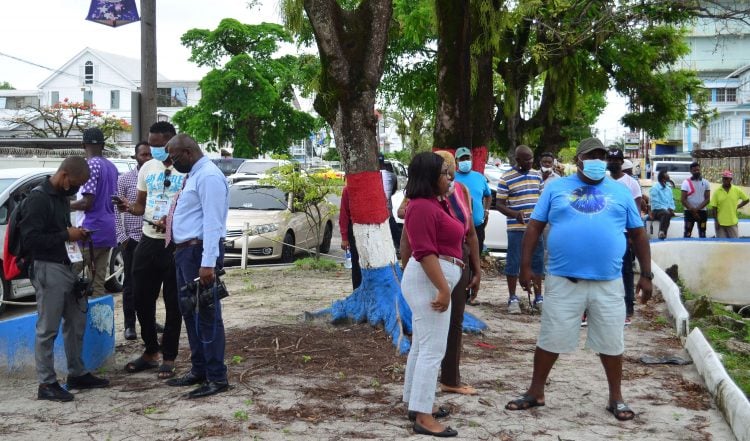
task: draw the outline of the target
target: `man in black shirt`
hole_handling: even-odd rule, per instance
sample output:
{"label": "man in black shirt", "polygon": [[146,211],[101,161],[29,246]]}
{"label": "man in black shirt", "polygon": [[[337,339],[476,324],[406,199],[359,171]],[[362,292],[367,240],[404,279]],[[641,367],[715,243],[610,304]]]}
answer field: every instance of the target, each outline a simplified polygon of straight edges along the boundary
{"label": "man in black shirt", "polygon": [[110,381],[93,376],[86,371],[81,356],[86,319],[87,299],[78,295],[73,289],[77,276],[72,267],[72,262],[80,260],[81,254],[76,242],[89,238],[89,232],[83,229],[71,227],[70,218],[70,197],[77,193],[80,186],[88,180],[90,173],[85,159],[81,157],[69,157],[63,161],[56,173],[41,185],[41,191],[30,192],[23,208],[20,226],[23,249],[31,258],[30,279],[36,291],[38,318],[36,326],[35,351],[36,370],[39,382],[38,399],[57,401],[73,401],[73,395],[59,385],[54,368],[54,341],[63,318],[63,338],[69,373],[67,380],[68,389],[81,389],[107,387]]}

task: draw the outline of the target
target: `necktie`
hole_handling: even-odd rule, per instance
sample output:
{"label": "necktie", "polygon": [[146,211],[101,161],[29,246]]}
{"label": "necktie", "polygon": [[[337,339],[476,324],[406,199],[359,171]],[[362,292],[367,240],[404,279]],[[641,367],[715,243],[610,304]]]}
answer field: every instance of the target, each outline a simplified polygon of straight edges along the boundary
{"label": "necktie", "polygon": [[181,188],[175,196],[170,207],[166,220],[165,243],[165,248],[169,246],[172,241],[172,226],[174,214],[177,204],[179,198],[187,180],[188,176],[187,174],[183,180]]}

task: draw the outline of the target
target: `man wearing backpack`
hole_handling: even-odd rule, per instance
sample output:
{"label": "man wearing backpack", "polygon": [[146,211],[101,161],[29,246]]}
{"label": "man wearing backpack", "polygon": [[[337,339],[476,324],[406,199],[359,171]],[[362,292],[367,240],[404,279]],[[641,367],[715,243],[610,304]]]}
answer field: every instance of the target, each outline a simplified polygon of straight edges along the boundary
{"label": "man wearing backpack", "polygon": [[81,356],[87,309],[86,298],[74,289],[78,275],[73,270],[72,262],[81,260],[81,254],[75,242],[89,238],[89,232],[82,228],[70,227],[70,198],[76,194],[81,186],[89,179],[90,171],[86,160],[81,157],[68,157],[62,163],[55,174],[41,185],[41,191],[32,191],[25,201],[21,215],[23,221],[20,225],[22,249],[31,258],[30,278],[36,292],[38,317],[36,326],[35,349],[36,368],[39,383],[38,400],[71,401],[75,397],[59,385],[54,368],[54,342],[62,320],[63,326],[63,339],[68,368],[67,385],[69,389],[84,389],[105,387],[109,385],[109,380],[96,377],[86,371]]}

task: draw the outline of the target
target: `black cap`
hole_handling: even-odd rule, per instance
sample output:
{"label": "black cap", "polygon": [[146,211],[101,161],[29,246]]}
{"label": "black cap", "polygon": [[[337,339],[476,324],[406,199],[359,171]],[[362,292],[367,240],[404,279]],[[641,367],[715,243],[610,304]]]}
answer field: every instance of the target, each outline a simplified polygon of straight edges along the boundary
{"label": "black cap", "polygon": [[610,148],[607,153],[607,158],[610,159],[624,159],[624,155],[622,150],[615,148]]}
{"label": "black cap", "polygon": [[94,127],[86,129],[83,133],[83,144],[100,145],[104,145],[104,136],[102,132],[99,128]]}

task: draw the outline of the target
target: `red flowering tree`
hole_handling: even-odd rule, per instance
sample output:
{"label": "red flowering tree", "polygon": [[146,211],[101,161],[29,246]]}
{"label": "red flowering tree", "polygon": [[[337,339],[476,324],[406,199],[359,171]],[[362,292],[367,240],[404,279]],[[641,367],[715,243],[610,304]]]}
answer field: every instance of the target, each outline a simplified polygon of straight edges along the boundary
{"label": "red flowering tree", "polygon": [[73,102],[66,98],[62,101],[50,106],[29,106],[17,115],[7,119],[18,124],[30,132],[33,136],[41,138],[65,138],[73,136],[79,136],[87,128],[95,126],[101,129],[107,139],[115,140],[119,133],[131,131],[131,126],[126,120],[105,113],[96,109],[94,105],[80,102]]}

